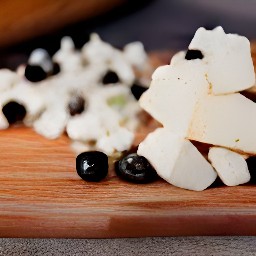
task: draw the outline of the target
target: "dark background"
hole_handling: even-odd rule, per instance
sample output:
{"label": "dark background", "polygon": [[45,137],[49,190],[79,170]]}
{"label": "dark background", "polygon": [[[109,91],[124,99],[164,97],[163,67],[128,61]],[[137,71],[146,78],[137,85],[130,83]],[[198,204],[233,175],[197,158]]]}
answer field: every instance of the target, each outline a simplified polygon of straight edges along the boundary
{"label": "dark background", "polygon": [[139,40],[145,45],[146,50],[150,51],[152,50],[167,49],[178,50],[186,48],[197,28],[201,26],[211,29],[219,25],[223,26],[224,30],[229,33],[237,33],[246,36],[251,40],[256,39],[256,0],[217,0],[213,1],[201,0],[146,0],[134,1],[128,0],[126,4],[100,16],[71,25],[59,30],[54,33],[39,37],[33,39],[13,46],[8,48],[0,48],[0,67],[6,67],[14,69],[19,64],[26,61],[29,54],[33,49],[40,47],[47,49],[52,55],[58,50],[60,39],[64,36],[68,35],[72,37],[78,49],[88,40],[90,32],[97,32],[106,41],[117,47],[123,47],[126,43]]}

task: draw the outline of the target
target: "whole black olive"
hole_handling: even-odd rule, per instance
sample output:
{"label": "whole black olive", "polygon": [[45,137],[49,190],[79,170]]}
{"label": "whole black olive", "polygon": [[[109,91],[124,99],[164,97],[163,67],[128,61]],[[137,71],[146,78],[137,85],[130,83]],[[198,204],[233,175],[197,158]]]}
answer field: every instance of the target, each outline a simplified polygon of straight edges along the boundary
{"label": "whole black olive", "polygon": [[115,164],[115,170],[118,176],[128,181],[136,183],[148,183],[153,181],[157,179],[158,176],[155,170],[148,161],[145,157],[137,155],[136,153],[132,153],[120,160]]}
{"label": "whole black olive", "polygon": [[41,66],[35,65],[30,65],[28,64],[25,69],[25,76],[27,79],[28,80],[32,82],[38,82],[43,80],[47,78],[47,74],[43,69]]}
{"label": "whole black olive", "polygon": [[102,152],[96,151],[87,151],[89,152],[84,152],[78,155],[76,159],[76,169],[79,176],[83,179],[87,181],[99,181],[103,179],[107,176],[108,170],[108,156]]}

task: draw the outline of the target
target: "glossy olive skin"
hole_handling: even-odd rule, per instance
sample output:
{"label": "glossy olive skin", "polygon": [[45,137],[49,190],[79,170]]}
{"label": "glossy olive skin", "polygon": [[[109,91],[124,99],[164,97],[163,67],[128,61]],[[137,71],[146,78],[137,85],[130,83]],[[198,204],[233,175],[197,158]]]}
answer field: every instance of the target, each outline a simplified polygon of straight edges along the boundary
{"label": "glossy olive skin", "polygon": [[117,74],[115,74],[117,73],[111,70],[109,70],[104,76],[102,79],[102,83],[105,85],[110,84],[114,84],[119,82],[119,78]]}
{"label": "glossy olive skin", "polygon": [[102,180],[107,176],[108,172],[108,156],[102,152],[96,151],[87,151],[89,152],[84,152],[78,155],[76,159],[76,169],[79,176],[84,180],[97,182]]}
{"label": "glossy olive skin", "polygon": [[18,104],[20,103],[13,101],[11,101],[9,102],[3,106],[2,111],[4,115],[8,121],[9,124],[13,124],[17,122],[22,121],[25,117],[27,112],[26,111],[25,107],[21,104]]}
{"label": "glossy olive skin", "polygon": [[25,69],[25,76],[27,79],[28,80],[34,83],[39,82],[47,78],[47,74],[46,73],[41,66],[35,65],[27,65]]}
{"label": "glossy olive skin", "polygon": [[247,164],[251,177],[250,181],[251,183],[255,183],[256,181],[256,157],[254,156],[252,156],[246,159]]}
{"label": "glossy olive skin", "polygon": [[131,91],[134,96],[136,100],[139,100],[141,96],[148,88],[142,86],[138,84],[134,83],[131,88]]}
{"label": "glossy olive skin", "polygon": [[205,58],[204,57],[201,51],[199,50],[189,50],[186,52],[185,59],[188,60],[201,59]]}
{"label": "glossy olive skin", "polygon": [[116,161],[115,168],[116,174],[122,178],[122,179],[135,183],[148,183],[153,181],[157,179],[159,177],[158,176],[155,170],[148,161],[145,157],[137,155],[136,153],[132,153],[117,162]]}

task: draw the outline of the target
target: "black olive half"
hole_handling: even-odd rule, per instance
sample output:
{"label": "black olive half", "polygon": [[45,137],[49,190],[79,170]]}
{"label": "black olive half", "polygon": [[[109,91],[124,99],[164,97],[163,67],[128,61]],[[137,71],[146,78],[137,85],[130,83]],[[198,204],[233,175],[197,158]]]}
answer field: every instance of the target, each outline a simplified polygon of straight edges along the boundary
{"label": "black olive half", "polygon": [[23,105],[18,103],[14,101],[11,101],[9,102],[3,106],[2,111],[7,120],[8,120],[9,124],[13,124],[17,122],[21,121],[25,118],[26,114],[26,110],[24,106]]}
{"label": "black olive half", "polygon": [[119,78],[117,74],[115,74],[117,73],[111,70],[109,70],[104,76],[102,79],[102,83],[106,85],[107,84],[112,84],[117,83],[119,82]]}
{"label": "black olive half", "polygon": [[204,57],[201,51],[199,50],[188,50],[185,57],[186,60],[201,59],[205,58]]}

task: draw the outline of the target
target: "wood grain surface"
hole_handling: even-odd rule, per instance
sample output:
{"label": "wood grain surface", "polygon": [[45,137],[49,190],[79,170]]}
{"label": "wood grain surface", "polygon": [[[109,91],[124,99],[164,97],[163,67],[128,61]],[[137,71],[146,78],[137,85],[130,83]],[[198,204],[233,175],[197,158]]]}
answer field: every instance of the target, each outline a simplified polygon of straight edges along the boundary
{"label": "wood grain surface", "polygon": [[[0,167],[0,237],[53,238],[102,238],[125,237],[162,236],[212,235],[256,235],[256,184],[250,183],[242,186],[230,187],[225,186],[219,182],[215,182],[211,187],[201,192],[195,192],[173,187],[161,179],[151,184],[132,184],[119,179],[111,168],[106,180],[99,183],[91,183],[81,180],[75,169],[75,155],[71,149],[69,140],[64,134],[59,140],[48,140],[35,133],[32,129],[19,126],[0,132],[0,150],[1,154]],[[148,132],[153,130],[159,125],[145,115],[141,115],[145,124],[138,130],[136,139],[134,143],[135,147],[145,136]],[[154,64],[169,63],[171,52],[161,54],[155,53],[150,58]],[[201,144],[197,144],[203,154],[206,148]],[[252,49],[254,60],[256,55]]]}
{"label": "wood grain surface", "polygon": [[0,171],[0,237],[33,237],[84,238],[132,237],[151,236],[208,235],[256,235],[256,199],[255,194],[256,188],[254,184],[235,187],[228,187],[217,184],[202,192],[194,192],[176,188],[161,180],[145,185],[130,184],[119,179],[112,170],[104,181],[99,183],[89,183],[80,179],[75,170],[75,156],[71,151],[68,138],[64,136],[54,141],[47,140],[33,132],[30,128],[18,127],[0,132],[0,148],[1,152]]}

